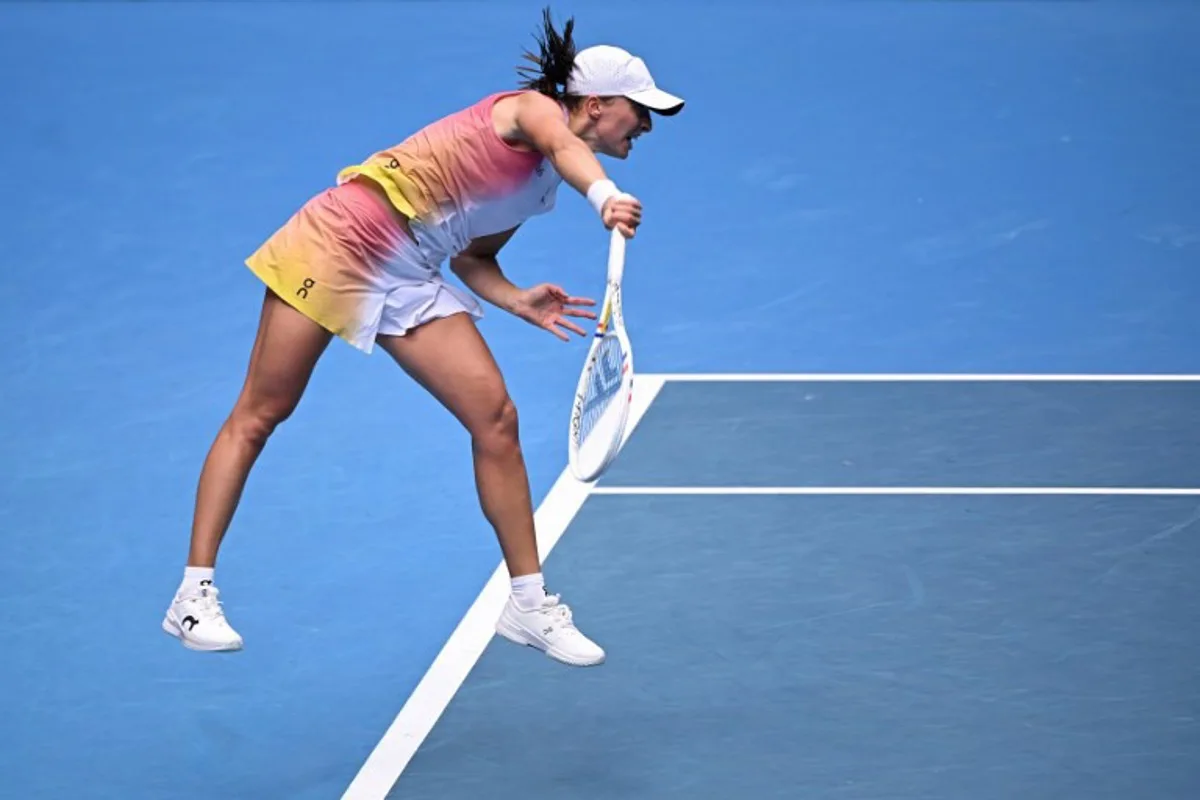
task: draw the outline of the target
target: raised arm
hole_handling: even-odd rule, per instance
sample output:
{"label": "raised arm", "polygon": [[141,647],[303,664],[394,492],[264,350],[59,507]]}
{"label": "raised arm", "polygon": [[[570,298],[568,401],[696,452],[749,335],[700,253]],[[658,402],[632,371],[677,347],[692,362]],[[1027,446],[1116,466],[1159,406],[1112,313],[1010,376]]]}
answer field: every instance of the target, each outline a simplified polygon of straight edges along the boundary
{"label": "raised arm", "polygon": [[561,106],[552,99],[535,92],[528,92],[518,98],[515,117],[518,136],[541,152],[551,163],[567,184],[586,197],[608,228],[618,226],[626,237],[632,237],[641,217],[641,205],[635,198],[620,191],[608,176],[591,148],[568,128]]}
{"label": "raised arm", "polygon": [[598,181],[608,179],[602,166],[590,147],[570,130],[564,118],[562,107],[554,100],[538,93],[530,92],[520,95],[517,101],[515,120],[519,136],[544,154],[567,183],[586,196],[590,187]]}

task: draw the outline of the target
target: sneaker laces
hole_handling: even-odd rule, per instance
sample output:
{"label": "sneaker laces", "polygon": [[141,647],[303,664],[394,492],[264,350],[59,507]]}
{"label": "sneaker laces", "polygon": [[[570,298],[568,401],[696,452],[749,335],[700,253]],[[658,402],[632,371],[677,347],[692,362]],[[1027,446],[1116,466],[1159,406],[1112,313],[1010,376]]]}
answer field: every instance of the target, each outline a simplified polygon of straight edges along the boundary
{"label": "sneaker laces", "polygon": [[219,590],[213,586],[205,586],[195,592],[184,597],[183,601],[200,613],[214,621],[224,619],[222,604],[219,598]]}
{"label": "sneaker laces", "polygon": [[560,602],[560,594],[547,594],[540,612],[551,619],[564,630],[575,630],[572,613],[569,606]]}

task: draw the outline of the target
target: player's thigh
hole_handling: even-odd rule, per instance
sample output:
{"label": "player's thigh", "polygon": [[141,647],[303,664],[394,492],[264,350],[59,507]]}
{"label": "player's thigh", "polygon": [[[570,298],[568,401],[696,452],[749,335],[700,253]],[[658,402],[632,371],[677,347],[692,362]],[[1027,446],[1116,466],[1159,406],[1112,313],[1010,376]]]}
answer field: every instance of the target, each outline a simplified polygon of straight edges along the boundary
{"label": "player's thigh", "polygon": [[456,313],[421,324],[401,336],[378,336],[378,343],[410,376],[434,396],[473,434],[501,431],[508,433],[515,424],[515,412],[499,367],[471,316],[465,313]]}
{"label": "player's thigh", "polygon": [[264,296],[258,331],[252,351],[245,381],[234,412],[253,416],[264,422],[278,423],[291,414],[308,384],[315,366],[331,340],[332,334],[285,302],[268,288]]}

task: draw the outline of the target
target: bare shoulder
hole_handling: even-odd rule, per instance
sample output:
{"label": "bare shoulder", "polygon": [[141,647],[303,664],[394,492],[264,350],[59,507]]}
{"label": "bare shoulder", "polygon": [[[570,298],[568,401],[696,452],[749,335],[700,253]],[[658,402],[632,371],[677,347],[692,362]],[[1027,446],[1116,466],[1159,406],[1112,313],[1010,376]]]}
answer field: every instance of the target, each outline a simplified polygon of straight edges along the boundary
{"label": "bare shoulder", "polygon": [[557,101],[537,91],[526,91],[500,99],[494,106],[492,114],[495,127],[498,134],[511,144],[535,149],[540,135],[548,126],[552,126],[563,121],[563,111]]}

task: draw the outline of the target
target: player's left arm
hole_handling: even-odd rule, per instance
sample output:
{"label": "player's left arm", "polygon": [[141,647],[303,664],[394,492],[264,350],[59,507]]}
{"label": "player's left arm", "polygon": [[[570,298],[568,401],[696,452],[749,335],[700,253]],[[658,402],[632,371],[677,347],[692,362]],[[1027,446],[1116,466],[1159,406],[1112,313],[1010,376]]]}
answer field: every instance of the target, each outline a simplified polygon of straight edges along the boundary
{"label": "player's left arm", "polygon": [[502,271],[497,258],[500,251],[518,230],[517,226],[506,231],[473,239],[463,251],[450,259],[449,265],[453,273],[458,276],[469,289],[484,300],[506,311],[513,312],[522,290],[509,281]]}
{"label": "player's left arm", "polygon": [[518,228],[514,228],[504,232],[475,239],[461,253],[450,260],[450,268],[473,292],[486,301],[538,327],[548,331],[564,341],[569,339],[568,332],[584,337],[587,332],[566,317],[596,319],[596,313],[580,306],[592,306],[596,303],[590,298],[572,296],[556,284],[544,283],[525,289],[515,286],[503,273],[496,257],[500,250]]}

